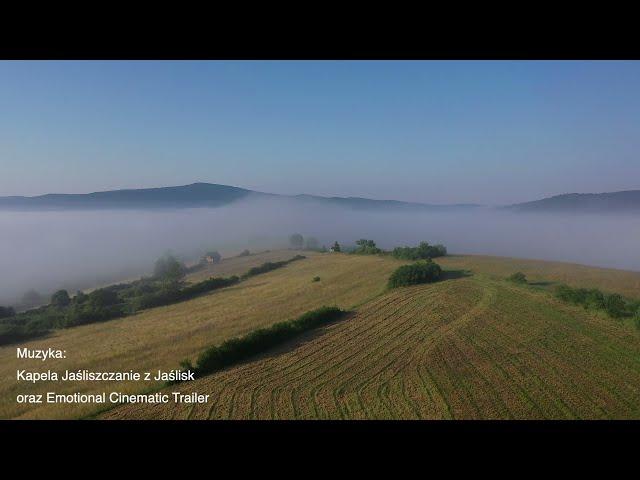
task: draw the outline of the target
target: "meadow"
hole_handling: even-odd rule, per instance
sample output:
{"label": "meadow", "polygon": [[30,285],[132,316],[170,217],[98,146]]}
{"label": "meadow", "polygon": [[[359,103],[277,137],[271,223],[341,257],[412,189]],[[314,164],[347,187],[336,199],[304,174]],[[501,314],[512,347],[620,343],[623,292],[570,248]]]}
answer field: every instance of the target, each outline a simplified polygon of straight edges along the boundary
{"label": "meadow", "polygon": [[235,367],[179,386],[179,392],[211,394],[212,401],[204,405],[126,405],[106,412],[102,418],[152,419],[567,419],[640,418],[640,334],[622,323],[558,302],[546,292],[526,286],[516,286],[480,273],[431,284],[393,290],[362,306],[353,317],[308,334],[290,344]]}
{"label": "meadow", "polygon": [[[399,265],[396,261],[378,257],[353,257],[305,252],[306,258],[274,271],[259,275],[234,286],[225,288],[188,301],[147,310],[132,316],[55,331],[47,337],[18,344],[0,347],[0,418],[74,418],[93,413],[96,405],[16,405],[15,398],[17,394],[41,393],[51,388],[50,384],[16,383],[16,368],[25,368],[39,372],[51,368],[61,371],[66,369],[123,370],[135,369],[139,371],[177,368],[183,359],[195,355],[208,346],[274,323],[294,318],[310,310],[328,304],[350,309],[380,294],[385,288],[387,277]],[[54,388],[60,393],[76,391],[87,393],[116,388],[128,394],[155,386],[129,382],[99,383],[58,383]],[[213,267],[224,267],[227,274],[244,273],[248,268],[281,258],[289,258],[295,253],[285,250],[277,254],[270,252],[249,257],[230,258]],[[16,360],[16,346],[38,349],[49,347],[67,350],[67,358],[45,366],[40,360]],[[318,283],[311,280],[316,276],[322,277]]]}
{"label": "meadow", "polygon": [[[212,403],[199,407],[126,405],[99,414],[103,418],[640,418],[640,333],[622,322],[558,301],[546,289],[551,282],[593,287],[638,298],[640,293],[640,273],[602,269],[562,263],[475,256],[451,256],[436,259],[445,270],[443,282],[388,290],[386,286],[390,274],[404,262],[389,256],[305,253],[306,259],[188,301],[152,309],[128,317],[56,331],[48,337],[19,344],[31,348],[53,347],[67,350],[67,358],[47,365],[58,370],[150,370],[177,368],[182,359],[194,359],[207,348],[328,304],[352,311],[350,315],[249,360],[200,379],[171,387],[173,391],[211,393]],[[54,388],[58,393],[93,393],[115,389],[126,394],[158,389],[159,383],[16,383],[15,368],[46,369],[40,360],[16,360],[15,345],[0,347],[0,418],[81,418],[101,413],[97,405],[16,405],[17,393],[41,393]],[[242,274],[255,265],[292,257],[288,250],[227,259],[210,267],[213,275]],[[515,286],[503,279],[521,269],[534,285]]]}

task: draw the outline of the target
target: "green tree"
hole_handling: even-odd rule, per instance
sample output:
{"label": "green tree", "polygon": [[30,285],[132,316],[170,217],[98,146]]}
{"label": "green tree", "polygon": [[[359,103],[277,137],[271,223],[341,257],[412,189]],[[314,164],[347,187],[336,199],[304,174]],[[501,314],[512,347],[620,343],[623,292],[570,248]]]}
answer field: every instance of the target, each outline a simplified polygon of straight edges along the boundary
{"label": "green tree", "polygon": [[163,281],[174,282],[180,281],[185,276],[185,266],[170,254],[166,254],[158,259],[155,263],[154,268],[154,277]]}
{"label": "green tree", "polygon": [[62,289],[57,291],[52,295],[51,300],[51,304],[60,307],[64,307],[68,306],[71,302],[71,300],[67,291],[67,290]]}
{"label": "green tree", "polygon": [[333,253],[334,252],[341,252],[341,248],[338,242],[336,240],[332,248]]}
{"label": "green tree", "polygon": [[422,260],[413,264],[401,266],[393,272],[388,281],[388,288],[394,288],[437,281],[442,276],[442,271],[439,265],[430,260]]}
{"label": "green tree", "polygon": [[15,315],[15,311],[12,307],[8,307],[0,306],[0,318],[4,318],[11,317]]}
{"label": "green tree", "polygon": [[301,249],[303,245],[304,241],[304,239],[302,235],[298,233],[296,233],[289,236],[289,243],[292,248],[297,249]]}

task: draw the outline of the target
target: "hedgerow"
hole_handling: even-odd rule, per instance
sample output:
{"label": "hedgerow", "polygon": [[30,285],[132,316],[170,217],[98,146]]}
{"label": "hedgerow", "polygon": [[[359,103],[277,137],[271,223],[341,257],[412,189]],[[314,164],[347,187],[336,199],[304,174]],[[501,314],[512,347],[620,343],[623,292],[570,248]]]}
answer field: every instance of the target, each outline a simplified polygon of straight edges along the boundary
{"label": "hedgerow", "polygon": [[283,343],[304,332],[319,326],[336,320],[343,316],[346,312],[336,307],[326,307],[326,306],[306,313],[294,320],[276,323],[269,327],[253,331],[244,336],[230,339],[219,345],[210,347],[199,355],[194,366],[187,360],[182,362],[182,366],[193,371],[196,376],[200,376],[211,373],[251,357]]}

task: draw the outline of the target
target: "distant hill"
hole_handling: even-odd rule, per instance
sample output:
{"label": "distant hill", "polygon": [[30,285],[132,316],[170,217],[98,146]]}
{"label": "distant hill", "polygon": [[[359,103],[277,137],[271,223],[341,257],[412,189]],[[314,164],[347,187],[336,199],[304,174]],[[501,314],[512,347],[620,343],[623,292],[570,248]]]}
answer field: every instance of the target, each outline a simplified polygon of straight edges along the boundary
{"label": "distant hill", "polygon": [[506,207],[516,211],[525,212],[537,212],[544,213],[548,212],[569,213],[640,213],[640,190],[631,190],[617,192],[592,194],[592,193],[583,194],[575,193],[559,195],[535,201],[517,204]]}
{"label": "distant hill", "polygon": [[443,205],[406,202],[394,200],[380,200],[357,197],[327,197],[308,195],[295,195],[294,198],[299,201],[313,203],[318,203],[357,210],[386,211],[423,211],[428,210],[432,211],[443,210],[474,208],[480,207],[482,205],[470,204],[445,204]]}
{"label": "distant hill", "polygon": [[[0,210],[6,210],[135,209],[220,207],[248,197],[265,199],[287,199],[304,204],[324,205],[355,210],[398,212],[467,210],[483,206],[476,204],[450,204],[442,205],[408,202],[393,200],[382,200],[357,197],[327,197],[303,194],[290,196],[265,193],[227,185],[203,183],[195,183],[190,185],[139,189],[118,190],[81,194],[52,194],[30,197],[20,196],[0,197]],[[500,207],[520,212],[608,213],[640,213],[640,190],[593,194],[563,194],[539,200]]]}
{"label": "distant hill", "polygon": [[56,210],[79,209],[135,209],[217,207],[226,205],[250,196],[254,198],[289,199],[300,202],[314,203],[361,210],[390,211],[402,211],[456,209],[473,207],[477,205],[435,205],[387,200],[380,200],[352,197],[327,197],[308,195],[289,196],[264,193],[231,186],[205,183],[195,183],[191,185],[167,187],[107,191],[84,194],[52,194],[30,197],[18,196],[0,197],[0,209],[11,210]]}
{"label": "distant hill", "polygon": [[0,197],[0,208],[7,209],[27,209],[31,210],[90,209],[177,208],[199,207],[204,206],[213,207],[225,205],[245,197],[253,192],[241,188],[223,185],[202,183],[195,183],[190,185],[182,186],[108,191],[85,194],[50,194],[32,197]]}

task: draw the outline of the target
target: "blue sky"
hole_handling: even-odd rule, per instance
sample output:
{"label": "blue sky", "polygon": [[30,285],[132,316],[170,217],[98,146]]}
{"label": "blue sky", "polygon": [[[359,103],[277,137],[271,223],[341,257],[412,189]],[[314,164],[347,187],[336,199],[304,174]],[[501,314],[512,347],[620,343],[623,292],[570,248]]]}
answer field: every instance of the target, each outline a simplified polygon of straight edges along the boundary
{"label": "blue sky", "polygon": [[199,181],[236,185],[263,191],[288,194],[350,195],[438,203],[469,202],[496,204],[524,201],[565,192],[598,192],[640,188],[640,62],[289,62],[0,62],[0,195],[29,195],[185,184]]}

